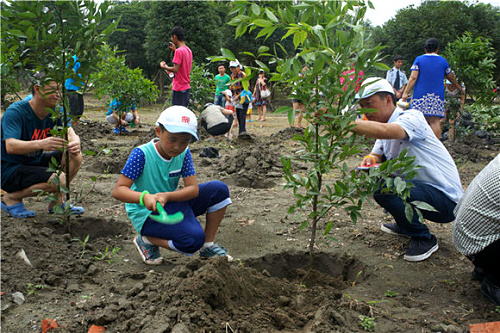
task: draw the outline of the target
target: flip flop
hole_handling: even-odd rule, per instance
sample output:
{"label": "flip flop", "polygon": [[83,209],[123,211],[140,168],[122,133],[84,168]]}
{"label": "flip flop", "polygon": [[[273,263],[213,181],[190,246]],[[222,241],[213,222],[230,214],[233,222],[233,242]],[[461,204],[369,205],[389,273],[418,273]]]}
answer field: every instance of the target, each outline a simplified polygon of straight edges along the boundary
{"label": "flip flop", "polygon": [[[84,213],[85,209],[84,208],[79,206],[75,206],[71,204],[70,207],[70,213],[73,215],[79,215],[83,213]],[[54,210],[55,209],[52,208],[48,209],[49,214],[54,214]],[[64,203],[60,206],[63,210],[64,209],[65,205]]]}
{"label": "flip flop", "polygon": [[27,210],[22,202],[9,206],[7,206],[2,200],[1,205],[1,209],[3,210],[15,218],[25,218],[32,217],[36,216],[36,212],[34,211]]}

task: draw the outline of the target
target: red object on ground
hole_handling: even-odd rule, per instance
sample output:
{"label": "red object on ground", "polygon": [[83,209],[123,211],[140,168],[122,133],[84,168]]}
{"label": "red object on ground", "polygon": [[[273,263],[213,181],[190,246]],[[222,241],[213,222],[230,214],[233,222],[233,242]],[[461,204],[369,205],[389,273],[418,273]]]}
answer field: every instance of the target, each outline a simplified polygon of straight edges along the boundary
{"label": "red object on ground", "polygon": [[475,324],[471,324],[469,325],[470,333],[496,333],[500,332],[500,321],[496,321],[498,322],[481,323]]}
{"label": "red object on ground", "polygon": [[103,326],[92,325],[89,329],[88,333],[100,333],[105,332],[105,327]]}
{"label": "red object on ground", "polygon": [[55,320],[51,319],[44,319],[41,324],[42,332],[43,333],[47,333],[47,331],[58,327],[58,325]]}

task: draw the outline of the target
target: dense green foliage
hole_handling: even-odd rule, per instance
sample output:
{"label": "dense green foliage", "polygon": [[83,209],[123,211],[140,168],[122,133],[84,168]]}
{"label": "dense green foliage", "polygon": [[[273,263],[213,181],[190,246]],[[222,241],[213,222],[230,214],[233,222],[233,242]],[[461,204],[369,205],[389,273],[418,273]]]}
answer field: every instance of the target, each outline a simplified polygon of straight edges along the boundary
{"label": "dense green foliage", "polygon": [[213,102],[214,97],[215,85],[214,76],[207,68],[200,65],[194,62],[191,73],[191,85],[190,98],[193,103],[192,107],[198,111],[203,111],[201,110],[205,103]]}
{"label": "dense green foliage", "polygon": [[464,110],[468,112],[472,115],[472,119],[477,129],[487,131],[492,137],[496,138],[500,138],[500,105],[483,105],[476,103],[475,104],[466,106]]}
{"label": "dense green foliage", "polygon": [[384,53],[387,57],[386,63],[392,65],[392,57],[396,54],[402,54],[405,60],[404,68],[408,70],[416,57],[424,53],[423,44],[429,38],[433,37],[438,39],[441,45],[440,52],[444,51],[449,43],[454,41],[458,37],[469,31],[473,38],[481,37],[490,39],[492,47],[496,50],[497,68],[495,78],[499,78],[500,44],[500,18],[498,7],[494,7],[488,4],[472,3],[457,1],[425,1],[418,7],[410,6],[399,10],[395,17],[387,22],[382,26],[374,29],[373,43],[386,46]]}
{"label": "dense green foliage", "polygon": [[92,75],[92,80],[95,84],[95,96],[100,99],[105,96],[111,100],[116,99],[121,103],[117,108],[117,112],[123,112],[144,102],[153,102],[157,99],[159,92],[157,86],[152,82],[144,77],[140,68],[130,69],[125,63],[125,56],[120,56],[116,55],[116,51],[105,45],[99,53],[100,59],[97,66],[97,71]]}
{"label": "dense green foliage", "polygon": [[142,68],[146,75],[150,77],[155,73],[158,68],[157,64],[152,64],[147,60],[144,45],[146,37],[146,28],[148,8],[150,7],[150,3],[141,1],[129,3],[123,3],[115,4],[111,9],[109,15],[110,21],[119,20],[118,30],[109,37],[108,42],[111,47],[116,47],[124,53],[127,66],[133,69],[138,67]]}
{"label": "dense green foliage", "polygon": [[495,52],[488,39],[479,38],[473,39],[471,34],[468,32],[453,42],[448,44],[445,55],[450,65],[454,70],[457,78],[465,84],[467,94],[473,99],[477,99],[477,102],[481,104],[490,104],[494,94],[495,83],[493,78],[495,67]]}
{"label": "dense green foliage", "polygon": [[215,9],[214,3],[202,1],[191,1],[187,2],[175,1],[161,1],[157,2],[152,2],[148,16],[146,28],[147,32],[145,47],[148,60],[152,63],[158,65],[162,60],[171,63],[173,55],[170,54],[170,50],[165,46],[165,42],[170,41],[170,32],[174,26],[180,26],[184,28],[187,46],[191,48],[194,61],[198,63],[205,63],[206,59],[209,55],[216,54],[222,45],[222,36],[220,32],[223,23],[223,19]]}

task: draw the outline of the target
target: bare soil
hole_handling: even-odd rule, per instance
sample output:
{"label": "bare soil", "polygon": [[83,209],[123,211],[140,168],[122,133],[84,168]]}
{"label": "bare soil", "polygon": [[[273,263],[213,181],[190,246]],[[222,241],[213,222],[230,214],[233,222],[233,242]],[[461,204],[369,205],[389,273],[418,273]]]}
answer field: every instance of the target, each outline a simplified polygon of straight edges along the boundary
{"label": "bare soil", "polygon": [[[468,332],[469,323],[500,321],[500,313],[481,295],[479,283],[471,278],[471,263],[455,250],[451,242],[451,224],[427,223],[439,241],[440,250],[425,262],[412,263],[402,260],[407,240],[380,232],[380,224],[391,220],[378,206],[366,204],[362,219],[354,225],[343,211],[333,211],[331,217],[335,224],[330,234],[335,240],[320,236],[313,257],[307,253],[310,229],[300,230],[300,216],[287,214],[288,207],[294,200],[292,191],[284,190],[280,156],[294,153],[301,147],[291,138],[302,131],[288,127],[286,116],[270,114],[267,121],[247,123],[248,135],[229,141],[219,137],[215,143],[203,139],[190,145],[199,181],[219,179],[229,184],[232,201],[216,239],[236,259],[231,264],[222,259],[202,260],[162,250],[165,261],[161,266],[147,266],[141,260],[132,242],[135,233],[125,213],[124,205],[113,198],[111,192],[121,169],[134,146],[152,139],[154,122],[161,111],[161,106],[141,109],[142,125],[126,135],[112,135],[104,117],[104,107],[90,100],[82,123],[75,126],[86,152],[83,166],[72,187],[86,211],[82,216],[72,218],[70,233],[58,221],[58,217],[48,214],[43,199],[26,199],[27,206],[37,211],[37,217],[28,219],[13,219],[2,212],[1,227],[1,310],[2,332],[40,332],[40,324],[45,317],[55,319],[60,326],[53,332],[86,332],[92,324],[105,326],[108,332],[364,332],[372,327],[366,317],[374,317],[374,332]],[[448,146],[457,162],[464,187],[498,152],[498,145],[489,146],[480,140],[469,138]],[[199,153],[206,146],[218,147],[221,159],[199,158]],[[14,303],[12,295],[20,291],[26,299],[22,304]],[[23,250],[32,266],[17,255]],[[348,165],[355,166],[361,159],[353,159]]]}

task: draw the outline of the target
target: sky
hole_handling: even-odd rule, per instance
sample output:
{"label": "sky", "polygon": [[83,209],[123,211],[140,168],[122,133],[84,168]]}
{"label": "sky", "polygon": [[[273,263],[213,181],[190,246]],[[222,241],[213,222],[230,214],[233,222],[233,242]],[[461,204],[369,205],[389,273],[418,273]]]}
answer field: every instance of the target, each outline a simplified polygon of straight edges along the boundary
{"label": "sky", "polygon": [[[370,20],[373,26],[378,26],[382,25],[389,20],[394,17],[399,9],[407,7],[413,4],[415,8],[420,5],[422,1],[420,0],[371,0],[376,10],[368,9],[365,18]],[[488,3],[494,6],[500,7],[500,0],[481,0],[477,2],[484,3]]]}

